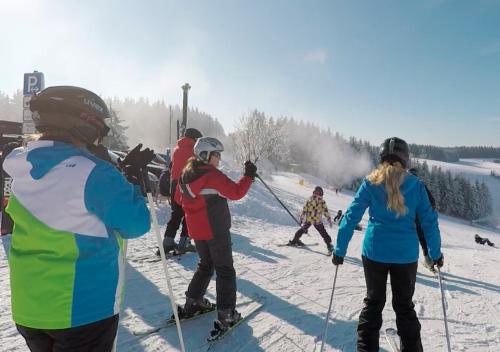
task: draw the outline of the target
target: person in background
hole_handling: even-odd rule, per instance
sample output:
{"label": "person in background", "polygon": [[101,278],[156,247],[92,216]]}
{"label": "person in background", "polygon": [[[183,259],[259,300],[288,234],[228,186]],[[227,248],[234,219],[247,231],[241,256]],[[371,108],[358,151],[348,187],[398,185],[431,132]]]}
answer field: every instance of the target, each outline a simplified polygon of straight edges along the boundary
{"label": "person in background", "polygon": [[438,217],[429,201],[424,185],[418,178],[406,172],[409,161],[408,144],[398,137],[387,138],[382,144],[380,151],[380,164],[365,179],[358,190],[339,227],[335,251],[332,260],[333,264],[337,266],[342,264],[355,227],[360,221],[366,209],[369,208],[369,219],[363,243],[362,259],[367,290],[363,308],[359,316],[357,350],[361,352],[379,351],[379,332],[382,325],[382,313],[386,299],[387,276],[391,277],[390,281],[393,295],[392,303],[396,316],[396,324],[401,343],[401,352],[423,351],[420,333],[421,327],[415,311],[412,299],[415,287],[419,250],[418,237],[416,233],[415,220],[418,216],[429,250],[429,255],[435,265],[441,267],[443,263]]}
{"label": "person in background", "polygon": [[181,203],[185,213],[189,236],[194,239],[197,252],[200,258],[199,264],[186,292],[186,301],[183,314],[191,315],[208,310],[213,309],[213,304],[203,297],[215,269],[216,275],[216,285],[218,321],[225,326],[230,326],[239,320],[241,316],[236,310],[236,275],[233,263],[231,239],[230,235],[231,219],[227,199],[238,200],[246,195],[256,175],[257,167],[250,160],[245,163],[244,174],[238,182],[234,182],[218,169],[224,147],[220,141],[211,137],[204,137],[198,139],[194,147],[194,157],[190,159],[182,172],[176,195],[177,201]]}
{"label": "person in background", "polygon": [[343,217],[343,215],[342,210],[338,210],[337,214],[336,215],[333,220],[334,222],[339,223],[340,223]]}
{"label": "person in background", "polygon": [[304,246],[304,244],[300,239],[303,234],[306,233],[310,226],[313,225],[322,237],[327,247],[328,252],[332,252],[333,250],[332,240],[325,228],[322,220],[324,214],[331,228],[332,226],[332,219],[327,206],[326,202],[323,198],[323,190],[320,186],[316,186],[313,192],[313,194],[304,206],[300,218],[301,227],[295,234],[293,239],[289,241],[290,245]]}
{"label": "person in background", "polygon": [[[427,242],[424,235],[424,232],[421,226],[418,215],[415,220],[416,229],[419,241],[424,259],[423,265],[430,270],[434,271],[433,267],[433,263],[432,259],[428,256],[428,249]],[[421,180],[424,185],[426,192],[433,210],[436,210],[436,203],[434,198],[432,194],[424,182]],[[411,174],[417,177],[419,177],[417,168],[411,168],[407,171]]]}
{"label": "person in background", "polygon": [[[189,240],[187,228],[183,210],[181,205],[176,200],[176,188],[183,169],[187,163],[188,159],[194,156],[193,148],[198,138],[202,137],[201,132],[194,128],[188,128],[185,132],[184,136],[178,140],[172,155],[172,160],[170,176],[171,217],[168,223],[164,234],[163,245],[165,253],[176,250],[181,252],[194,251],[194,247]],[[182,228],[178,245],[175,242],[175,236],[182,222]]]}

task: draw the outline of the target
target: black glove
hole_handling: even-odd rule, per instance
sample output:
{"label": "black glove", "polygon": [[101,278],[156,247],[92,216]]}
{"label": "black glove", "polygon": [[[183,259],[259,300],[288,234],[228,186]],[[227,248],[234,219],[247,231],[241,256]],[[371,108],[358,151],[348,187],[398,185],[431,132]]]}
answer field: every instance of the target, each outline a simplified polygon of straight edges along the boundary
{"label": "black glove", "polygon": [[244,167],[245,171],[244,172],[244,176],[248,176],[254,178],[255,178],[257,171],[257,166],[249,160],[245,162]]}
{"label": "black glove", "polygon": [[344,260],[344,257],[338,256],[335,254],[333,254],[332,263],[337,266],[340,265],[342,265]]}
{"label": "black glove", "polygon": [[134,184],[143,185],[145,178],[147,175],[147,166],[152,160],[154,156],[154,151],[148,148],[141,150],[143,144],[139,144],[134,148],[127,154],[123,160],[118,160],[119,165],[128,181]]}
{"label": "black glove", "polygon": [[438,259],[433,261],[433,266],[438,266],[436,267],[441,268],[443,266],[444,262],[444,257],[442,253],[439,259],[438,257]]}

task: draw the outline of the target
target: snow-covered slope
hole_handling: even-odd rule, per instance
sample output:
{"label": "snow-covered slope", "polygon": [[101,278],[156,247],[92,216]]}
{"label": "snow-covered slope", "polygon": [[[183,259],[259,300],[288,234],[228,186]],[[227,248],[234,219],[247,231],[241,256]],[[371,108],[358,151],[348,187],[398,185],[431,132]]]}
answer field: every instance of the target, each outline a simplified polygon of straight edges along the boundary
{"label": "snow-covered slope", "polygon": [[[319,243],[306,249],[278,246],[288,241],[297,229],[293,221],[260,182],[256,181],[247,197],[231,205],[233,216],[232,234],[234,258],[238,279],[238,302],[244,302],[256,294],[267,297],[265,307],[218,344],[214,351],[319,351],[318,343],[323,331],[334,275],[334,268],[319,235],[313,230],[303,237],[304,243]],[[440,220],[445,258],[445,288],[452,345],[454,351],[500,351],[500,249],[476,244],[472,238],[476,232],[500,245],[500,235],[468,226],[465,222],[442,216]],[[156,247],[154,232],[129,242],[125,303],[122,311],[118,337],[118,351],[174,351],[180,349],[176,329],[171,327],[141,338],[132,333],[156,325],[171,315],[166,283],[161,263],[154,260]],[[327,351],[355,351],[357,319],[365,292],[365,285],[360,256],[362,233],[356,232],[350,245],[344,265],[339,269],[330,322],[328,328]],[[441,303],[437,279],[423,268],[419,268],[414,299],[422,327],[423,342],[425,351],[446,351]],[[10,317],[8,270],[6,256],[0,249],[0,351],[27,351],[23,340],[17,333]],[[311,177],[280,173],[266,180],[283,202],[296,214],[312,191],[314,184],[322,182]],[[184,293],[196,267],[197,254],[189,254],[168,263],[177,301],[183,303]],[[211,326],[211,316],[183,324],[183,332],[187,351],[205,351],[204,341]],[[352,194],[344,192],[337,195],[325,189],[325,197],[332,213],[339,209],[345,210],[352,199]],[[391,304],[390,285],[384,313],[384,327],[395,326],[395,317]],[[169,214],[169,208],[163,204],[156,209],[163,232]],[[208,297],[214,300],[215,284],[213,280],[208,289]],[[389,351],[386,342],[381,338],[381,351]],[[329,232],[335,239],[336,229],[335,225]],[[298,185],[301,178],[305,179],[304,186]],[[366,216],[362,221],[363,229],[367,220]],[[1,241],[7,242],[5,235]]]}

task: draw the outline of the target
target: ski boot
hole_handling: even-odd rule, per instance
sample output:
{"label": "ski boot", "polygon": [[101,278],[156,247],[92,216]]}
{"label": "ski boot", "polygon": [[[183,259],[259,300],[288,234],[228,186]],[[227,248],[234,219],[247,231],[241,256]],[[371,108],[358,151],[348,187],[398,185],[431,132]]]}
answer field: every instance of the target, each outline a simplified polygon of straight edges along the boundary
{"label": "ski boot", "polygon": [[294,240],[289,240],[289,245],[292,246],[305,246],[305,244],[301,241],[299,240],[301,239],[292,239]]}
{"label": "ski boot", "polygon": [[[166,256],[170,251],[175,252],[176,248],[176,245],[174,239],[170,237],[164,237],[163,241],[163,245],[164,251]],[[156,253],[157,256],[161,256],[159,248]]]}
{"label": "ski boot", "polygon": [[226,328],[233,326],[236,323],[241,319],[241,314],[234,309],[230,308],[228,309],[218,310],[218,322],[219,322]]}
{"label": "ski boot", "polygon": [[179,254],[183,254],[189,252],[196,252],[196,249],[194,245],[192,245],[188,236],[184,236],[186,237],[181,237],[177,246],[177,250]]}
{"label": "ski boot", "polygon": [[215,304],[211,303],[208,299],[204,298],[198,299],[194,299],[186,296],[186,302],[182,310],[184,317],[189,317],[200,314],[215,310]]}
{"label": "ski boot", "polygon": [[493,247],[494,247],[494,243],[492,242],[487,238],[485,240],[487,245]]}

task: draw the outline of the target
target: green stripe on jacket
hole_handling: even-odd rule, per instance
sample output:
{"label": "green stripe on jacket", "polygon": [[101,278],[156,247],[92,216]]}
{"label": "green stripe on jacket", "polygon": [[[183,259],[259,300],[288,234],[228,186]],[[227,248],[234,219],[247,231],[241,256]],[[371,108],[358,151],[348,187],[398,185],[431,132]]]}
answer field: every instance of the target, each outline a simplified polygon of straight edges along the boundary
{"label": "green stripe on jacket", "polygon": [[16,323],[28,327],[50,329],[58,329],[71,327],[73,291],[73,286],[75,275],[75,266],[78,255],[78,251],[74,235],[69,232],[52,229],[41,222],[25,209],[15,196],[11,195],[7,210],[13,217],[15,222],[9,258],[13,318]]}

